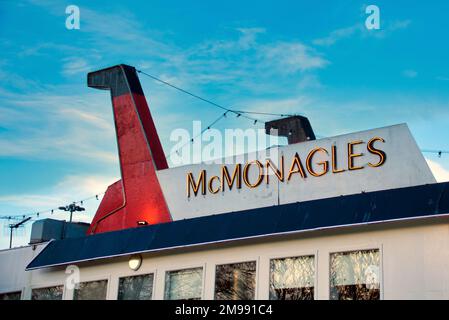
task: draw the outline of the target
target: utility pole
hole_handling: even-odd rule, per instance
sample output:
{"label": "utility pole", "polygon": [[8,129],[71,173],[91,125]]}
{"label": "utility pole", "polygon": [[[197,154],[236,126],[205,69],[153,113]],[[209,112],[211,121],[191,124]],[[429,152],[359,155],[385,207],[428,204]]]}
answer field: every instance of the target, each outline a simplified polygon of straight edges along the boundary
{"label": "utility pole", "polygon": [[72,222],[72,218],[73,212],[78,211],[85,211],[85,208],[81,207],[82,206],[77,206],[75,202],[73,202],[73,203],[64,207],[62,206],[58,208],[59,210],[66,211],[70,212],[70,218],[69,222]]}
{"label": "utility pole", "polygon": [[14,224],[10,224],[9,226],[10,230],[10,244],[9,248],[12,248],[13,229],[17,229],[17,228],[25,223],[31,219],[31,217],[29,217],[23,220],[18,223]]}

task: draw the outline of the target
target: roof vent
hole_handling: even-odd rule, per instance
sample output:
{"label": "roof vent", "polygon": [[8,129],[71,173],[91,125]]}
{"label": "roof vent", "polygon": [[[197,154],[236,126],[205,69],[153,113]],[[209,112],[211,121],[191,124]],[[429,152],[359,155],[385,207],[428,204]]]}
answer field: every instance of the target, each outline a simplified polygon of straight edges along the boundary
{"label": "roof vent", "polygon": [[35,244],[49,241],[53,239],[58,240],[67,238],[84,237],[90,224],[86,223],[67,222],[59,220],[51,219],[42,219],[34,222],[32,226],[30,244]]}
{"label": "roof vent", "polygon": [[266,134],[281,136],[287,137],[289,145],[306,141],[316,140],[316,138],[308,118],[301,116],[293,116],[285,118],[266,122],[265,126]]}

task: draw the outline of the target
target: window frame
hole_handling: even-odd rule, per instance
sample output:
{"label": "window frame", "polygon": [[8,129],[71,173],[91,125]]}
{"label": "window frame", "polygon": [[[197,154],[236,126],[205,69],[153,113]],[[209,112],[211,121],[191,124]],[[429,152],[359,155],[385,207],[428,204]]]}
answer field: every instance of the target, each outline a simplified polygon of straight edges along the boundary
{"label": "window frame", "polygon": [[[82,279],[81,278],[79,283],[91,282],[100,281],[107,281],[106,290],[106,295],[105,300],[109,300],[110,290],[111,280],[111,276],[109,275],[105,277],[104,276],[98,277],[99,276],[93,277],[95,276],[87,277]],[[74,290],[69,290],[71,291],[70,295],[69,300],[74,300],[74,295],[76,288],[72,289]]]}
{"label": "window frame", "polygon": [[9,290],[11,289],[2,290],[1,289],[0,294],[8,294],[19,293],[20,291],[20,299],[18,300],[24,300],[24,293],[26,288],[22,288],[20,289],[13,289]]}
{"label": "window frame", "polygon": [[28,299],[32,300],[32,291],[38,289],[44,289],[53,287],[62,286],[63,287],[62,296],[61,300],[65,300],[66,295],[67,291],[66,288],[65,283],[57,282],[49,282],[51,283],[47,283],[43,284],[44,283],[37,284],[30,286],[30,298]]}
{"label": "window frame", "polygon": [[379,300],[384,300],[384,287],[383,264],[383,254],[384,256],[383,248],[383,244],[379,243],[375,244],[374,242],[370,244],[360,245],[355,245],[335,247],[327,251],[327,257],[328,261],[327,266],[327,273],[328,281],[327,285],[328,289],[327,294],[328,292],[328,300],[330,300],[331,294],[331,255],[338,253],[347,253],[359,251],[378,250],[379,254],[379,289],[380,291],[379,296]]}
{"label": "window frame", "polygon": [[116,286],[116,289],[115,300],[118,300],[120,281],[121,278],[137,276],[145,275],[149,274],[153,274],[153,284],[151,300],[155,300],[155,295],[157,276],[157,269],[153,268],[149,269],[145,269],[141,267],[140,269],[136,271],[132,271],[131,269],[128,269],[132,272],[123,272],[119,273],[114,277]]}
{"label": "window frame", "polygon": [[268,295],[267,300],[274,301],[269,299],[270,295],[271,279],[271,260],[292,258],[307,257],[312,256],[314,259],[314,289],[313,300],[317,300],[318,294],[318,250],[306,250],[299,253],[297,252],[292,252],[274,255],[270,255],[267,260],[268,262]]}
{"label": "window frame", "polygon": [[167,301],[171,301],[172,300],[167,300],[165,299],[167,274],[170,272],[180,271],[184,270],[202,268],[202,278],[201,291],[201,295],[200,300],[204,300],[205,294],[206,267],[206,263],[201,263],[203,264],[190,264],[179,266],[181,267],[166,268],[162,270],[163,276],[163,288],[162,299]]}
{"label": "window frame", "polygon": [[259,298],[259,281],[260,259],[260,255],[257,256],[252,258],[251,258],[239,260],[235,258],[231,258],[219,260],[214,263],[213,274],[213,285],[212,300],[217,301],[219,301],[215,299],[216,285],[216,276],[217,266],[232,264],[246,263],[251,262],[255,262],[256,264],[255,284],[254,291],[254,299],[252,300],[258,300]]}

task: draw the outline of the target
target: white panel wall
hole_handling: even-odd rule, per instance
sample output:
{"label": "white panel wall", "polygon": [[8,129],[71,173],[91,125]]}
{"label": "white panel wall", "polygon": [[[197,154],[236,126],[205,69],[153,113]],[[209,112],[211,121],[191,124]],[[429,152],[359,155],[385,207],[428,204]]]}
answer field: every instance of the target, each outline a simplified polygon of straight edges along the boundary
{"label": "white panel wall", "polygon": [[[202,164],[185,166],[159,171],[158,176],[166,200],[173,218],[175,220],[269,206],[359,193],[363,191],[372,191],[435,183],[436,181],[406,124],[401,124],[393,126],[343,135],[281,147],[273,151],[275,162],[283,155],[285,160],[285,176],[288,173],[292,159],[296,152],[300,155],[305,171],[307,154],[315,147],[323,147],[329,152],[329,156],[325,157],[318,152],[313,160],[314,163],[324,160],[328,160],[331,167],[331,145],[337,146],[338,168],[347,168],[347,143],[357,140],[363,140],[364,144],[354,146],[354,153],[364,153],[363,157],[354,158],[354,166],[364,166],[364,169],[352,171],[347,170],[341,173],[332,173],[332,166],[328,173],[320,177],[314,177],[307,173],[307,178],[303,179],[296,173],[289,182],[279,182],[275,176],[271,176],[269,186],[264,182],[254,189],[250,189],[243,185],[241,189],[210,194],[187,197],[186,178],[188,173],[192,172],[196,180],[201,170],[206,169],[208,178],[214,175],[220,176],[221,165],[213,164]],[[365,144],[373,137],[382,137],[386,143],[376,142],[374,146],[386,152],[387,158],[384,165],[374,168],[367,166],[368,162],[377,163],[379,157],[368,152]],[[264,164],[266,157],[263,153],[246,155],[251,159],[257,158]],[[253,166],[250,171],[250,181],[256,181],[257,167]],[[227,165],[229,172],[233,172],[235,165]],[[244,159],[238,159],[236,163],[245,163]],[[320,172],[318,166],[315,171]]]}
{"label": "white panel wall", "polygon": [[[359,193],[363,191],[367,192],[434,183],[436,181],[406,124],[393,126],[333,137],[284,147],[281,151],[286,159],[291,159],[296,152],[307,155],[307,152],[315,147],[323,147],[331,153],[331,147],[335,144],[337,151],[338,169],[346,169],[346,171],[339,173],[332,173],[332,167],[327,174],[319,177],[309,175],[305,180],[297,176],[289,182],[279,184],[280,204],[309,200],[312,200]],[[368,152],[365,144],[374,137],[382,137],[386,143],[378,141],[373,145],[377,148],[383,150],[387,156],[385,163],[379,167],[372,168],[367,164],[379,162],[379,157]],[[362,157],[353,158],[354,165],[365,168],[358,170],[347,170],[347,142],[361,140],[365,143],[353,146],[354,153],[363,153]],[[314,162],[324,161],[330,159],[321,153],[317,153]],[[321,168],[317,166],[316,171],[320,172]]]}
{"label": "white panel wall", "polygon": [[[187,195],[187,187],[186,178],[189,172],[192,172],[196,181],[201,170],[207,169],[207,177],[217,176],[221,176],[221,169],[222,165],[216,164],[199,164],[173,168],[165,170],[157,171],[158,177],[173,220],[178,220],[201,216],[234,211],[239,211],[251,208],[255,208],[272,206],[278,204],[278,185],[273,177],[271,180],[274,181],[267,186],[264,182],[256,188],[252,189],[247,188],[242,181],[242,189],[237,189],[235,183],[232,190],[226,187],[226,191],[215,194],[210,194],[202,195],[200,190],[197,196],[192,195],[189,199]],[[257,181],[258,175],[257,166],[254,165],[249,172],[249,181],[253,182]],[[254,153],[246,156],[253,160],[257,159],[264,163],[265,159],[264,155],[259,155]],[[231,178],[235,168],[235,165],[228,165],[228,170]],[[245,159],[237,158],[231,163],[244,163]],[[232,161],[228,160],[225,162],[229,163]]]}
{"label": "white panel wall", "polygon": [[[155,273],[154,299],[164,299],[165,271],[196,267],[204,267],[203,299],[213,299],[214,293],[215,265],[253,260],[257,261],[257,280],[256,299],[268,299],[269,290],[269,260],[273,258],[315,254],[316,264],[315,299],[329,299],[329,255],[334,252],[369,249],[378,248],[381,255],[381,298],[386,299],[449,299],[449,217],[438,222],[420,221],[411,226],[396,222],[393,228],[384,224],[376,226],[362,227],[326,232],[315,232],[298,236],[290,240],[276,241],[272,240],[257,244],[222,247],[218,249],[199,250],[188,253],[182,253],[153,256],[145,254],[141,268],[136,273],[128,268],[128,257],[105,260],[94,265],[80,265],[80,281],[108,279],[108,299],[116,299],[117,295],[119,277],[146,273]],[[45,269],[28,272],[28,287],[42,287],[46,285],[64,284],[66,275],[63,268],[57,269]],[[9,268],[2,267],[0,291],[5,291],[3,285],[7,282],[10,288],[22,286],[22,282],[15,286],[11,284],[16,280],[4,280],[12,272],[20,272],[10,263],[5,263],[6,256],[2,255],[0,265],[9,265]],[[72,293],[66,290],[64,298],[71,299]],[[31,291],[27,289],[24,297],[29,299]]]}
{"label": "white panel wall", "polygon": [[22,291],[22,297],[26,297],[29,293],[29,285],[32,281],[32,273],[26,272],[24,271],[26,266],[31,262],[33,258],[37,256],[41,250],[45,247],[45,244],[34,246],[27,246],[0,251],[0,293]]}

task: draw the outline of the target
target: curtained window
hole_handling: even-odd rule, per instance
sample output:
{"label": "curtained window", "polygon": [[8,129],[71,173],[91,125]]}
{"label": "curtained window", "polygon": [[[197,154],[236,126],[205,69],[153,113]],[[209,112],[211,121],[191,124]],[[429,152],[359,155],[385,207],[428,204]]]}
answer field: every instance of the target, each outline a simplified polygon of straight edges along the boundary
{"label": "curtained window", "polygon": [[269,296],[270,300],[314,300],[314,294],[315,271],[314,260],[314,256],[303,256],[301,257],[297,257],[277,259],[272,259],[270,262],[270,292]]}
{"label": "curtained window", "polygon": [[0,294],[0,300],[20,300],[21,298],[21,293],[19,290],[18,292],[14,292],[4,293]]}
{"label": "curtained window", "polygon": [[215,300],[253,300],[255,297],[256,269],[256,264],[255,260],[250,262],[236,263],[232,264],[218,265],[216,266],[215,287]]}
{"label": "curtained window", "polygon": [[150,300],[152,299],[154,275],[152,274],[146,274],[144,275],[139,275],[135,276],[123,277],[119,279],[119,283],[118,300]]}
{"label": "curtained window", "polygon": [[200,300],[202,295],[202,288],[203,268],[196,268],[173,271],[166,272],[165,287],[165,300]]}
{"label": "curtained window", "polygon": [[74,295],[73,300],[105,300],[107,291],[107,280],[98,280],[100,281],[83,282],[79,284],[79,288],[74,290]]}
{"label": "curtained window", "polygon": [[64,286],[61,285],[57,286],[49,287],[33,289],[32,292],[32,300],[62,300],[63,294],[63,287]]}
{"label": "curtained window", "polygon": [[380,267],[380,259],[379,250],[361,250],[363,251],[344,252],[331,254],[330,259],[330,300],[380,300],[380,277],[379,273]]}

